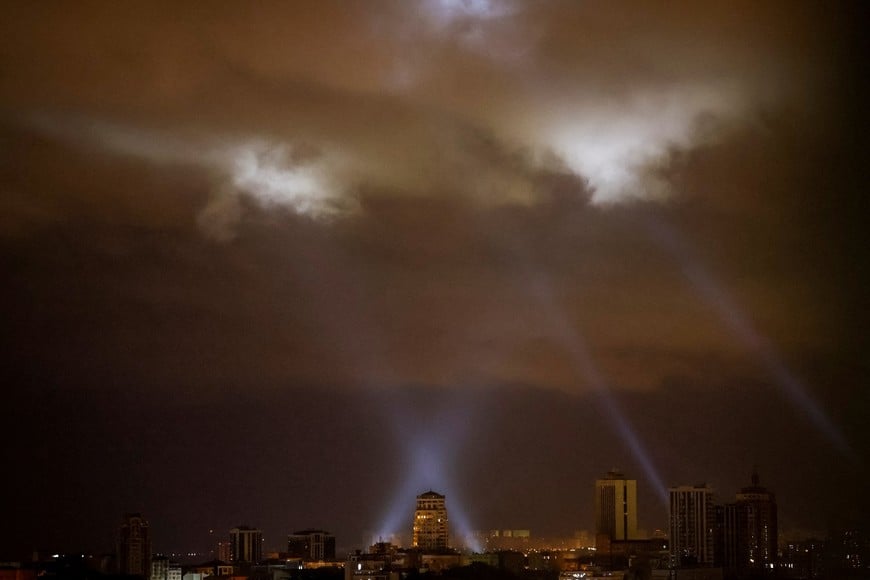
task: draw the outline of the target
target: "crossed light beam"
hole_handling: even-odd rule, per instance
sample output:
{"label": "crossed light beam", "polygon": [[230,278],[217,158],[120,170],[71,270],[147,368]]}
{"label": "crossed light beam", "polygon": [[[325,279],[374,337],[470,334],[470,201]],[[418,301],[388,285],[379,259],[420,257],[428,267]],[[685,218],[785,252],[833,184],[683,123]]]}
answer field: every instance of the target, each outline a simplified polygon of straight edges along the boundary
{"label": "crossed light beam", "polygon": [[[461,486],[457,484],[451,460],[466,434],[473,409],[468,405],[460,405],[456,415],[443,410],[430,414],[431,425],[422,425],[414,422],[420,415],[410,402],[398,400],[400,408],[391,410],[389,419],[402,446],[405,478],[392,495],[378,531],[386,537],[408,527],[414,497],[430,488],[448,495],[451,523],[454,530],[469,537],[472,526],[463,508]],[[801,379],[785,364],[774,345],[756,330],[755,326],[722,285],[718,283],[703,262],[679,231],[655,214],[643,214],[642,225],[650,239],[678,264],[687,280],[699,297],[713,309],[734,337],[751,350],[783,394],[840,453],[854,460],[859,460],[843,434],[814,399]],[[596,363],[581,331],[572,325],[554,293],[551,278],[529,255],[529,249],[511,239],[515,256],[520,264],[520,277],[528,293],[538,305],[542,316],[568,353],[577,376],[587,384],[611,419],[611,424],[643,471],[663,505],[668,503],[667,490],[651,455],[612,392],[611,387]],[[354,361],[363,368],[372,362]],[[332,275],[347,276],[343,271]],[[309,271],[309,277],[318,275]]]}
{"label": "crossed light beam", "polygon": [[[757,331],[749,318],[716,280],[677,230],[654,214],[643,220],[647,233],[656,244],[679,264],[688,281],[701,298],[714,309],[724,324],[735,337],[752,350],[786,398],[809,418],[810,422],[845,456],[858,460],[842,433],[811,396],[803,382],[783,361],[773,344]],[[413,497],[425,489],[436,488],[451,496],[450,512],[457,531],[471,531],[470,523],[461,507],[461,495],[450,472],[449,456],[464,434],[471,410],[462,405],[462,415],[439,423],[436,428],[423,430],[407,421],[413,412],[398,413],[394,416],[406,418],[394,424],[397,436],[402,441],[408,464],[407,477],[395,494],[380,529],[388,534],[404,526]],[[650,454],[614,395],[608,382],[599,369],[581,332],[568,322],[567,316],[554,295],[550,276],[530,260],[526,249],[515,246],[515,255],[521,259],[523,276],[529,293],[539,305],[542,314],[568,353],[577,374],[591,389],[610,417],[617,432],[646,476],[663,505],[668,505],[668,491]]]}
{"label": "crossed light beam", "polygon": [[[467,431],[472,409],[467,405],[458,406],[456,415],[438,411],[429,417],[434,425],[422,426],[411,421],[419,416],[414,409],[407,408],[407,402],[402,402],[399,409],[393,409],[392,421],[397,440],[401,441],[406,463],[403,471],[406,476],[402,484],[392,496],[391,501],[377,533],[388,538],[398,530],[409,527],[409,513],[415,497],[430,488],[448,497],[448,510],[451,529],[472,542],[472,525],[463,507],[461,486],[457,485],[453,476],[450,461]],[[472,550],[479,552],[481,545],[471,545]]]}
{"label": "crossed light beam", "polygon": [[680,265],[683,273],[696,292],[716,313],[735,338],[753,353],[784,396],[795,408],[808,418],[811,424],[844,456],[854,461],[860,460],[841,431],[831,420],[819,404],[815,401],[806,385],[785,363],[774,345],[756,329],[751,320],[730,295],[722,284],[718,283],[702,260],[676,228],[667,223],[661,216],[651,213],[641,218],[648,234],[654,242]]}
{"label": "crossed light beam", "polygon": [[[395,440],[400,442],[403,480],[396,490],[390,497],[386,512],[376,532],[380,537],[389,538],[398,531],[410,529],[414,498],[430,488],[447,495],[451,529],[469,539],[473,528],[465,511],[461,488],[454,476],[452,461],[466,434],[474,408],[471,404],[455,405],[452,410],[432,410],[424,415],[427,420],[426,424],[420,424],[421,414],[404,390],[391,394],[389,399],[390,409],[384,420],[393,428]],[[368,351],[361,351],[344,330],[338,319],[326,318],[320,321],[326,333],[344,355],[348,364],[364,377],[389,377],[391,366],[378,354],[387,351],[379,326],[365,307],[365,279],[356,272],[339,247],[329,244],[323,246],[327,262],[333,266],[326,268],[314,268],[306,264],[291,263],[297,280],[308,291],[314,293],[317,287],[329,286],[356,290],[345,297],[349,305],[341,313],[341,320],[346,321],[350,316],[354,326],[368,329],[367,341],[380,347]],[[478,551],[481,546],[470,546]]]}
{"label": "crossed light beam", "polygon": [[[716,281],[702,261],[676,229],[654,214],[650,214],[643,222],[649,237],[677,263],[695,291],[716,313],[732,334],[753,352],[787,400],[806,416],[816,429],[844,456],[854,461],[859,460],[840,429],[831,420],[812,396],[804,383],[785,363],[774,345],[756,329],[749,318],[731,297],[724,287]],[[607,381],[600,372],[580,331],[570,324],[554,296],[550,279],[541,269],[533,266],[525,251],[519,251],[518,255],[523,257],[530,290],[541,306],[543,313],[569,353],[578,375],[589,385],[612,419],[617,431],[652,484],[664,506],[668,503],[667,490],[649,454],[628,418],[613,395]]]}

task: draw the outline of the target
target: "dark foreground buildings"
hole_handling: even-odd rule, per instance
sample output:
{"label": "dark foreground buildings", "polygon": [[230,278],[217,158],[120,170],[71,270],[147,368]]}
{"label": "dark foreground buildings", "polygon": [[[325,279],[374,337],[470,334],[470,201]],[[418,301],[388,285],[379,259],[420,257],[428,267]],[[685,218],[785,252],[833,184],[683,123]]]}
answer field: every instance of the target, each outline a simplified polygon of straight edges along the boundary
{"label": "dark foreground buildings", "polygon": [[230,530],[230,554],[231,562],[238,564],[252,564],[259,563],[262,559],[262,543],[263,539],[261,530],[245,526],[239,526]]}
{"label": "dark foreground buildings", "polygon": [[671,565],[675,568],[715,567],[723,569],[724,578],[741,579],[775,577],[778,569],[778,532],[777,507],[774,493],[761,485],[757,472],[753,472],[750,486],[742,488],[733,502],[717,505],[711,488],[705,485],[675,487],[670,489],[670,543]]}

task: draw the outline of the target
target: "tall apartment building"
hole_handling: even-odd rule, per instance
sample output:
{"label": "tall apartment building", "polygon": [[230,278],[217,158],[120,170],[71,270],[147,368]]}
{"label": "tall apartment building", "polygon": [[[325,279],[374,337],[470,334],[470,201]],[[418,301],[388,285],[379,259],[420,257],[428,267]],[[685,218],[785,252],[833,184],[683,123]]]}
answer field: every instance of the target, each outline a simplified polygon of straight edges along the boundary
{"label": "tall apartment building", "polygon": [[418,496],[416,500],[416,508],[414,516],[412,545],[416,548],[420,548],[424,550],[436,550],[445,549],[449,546],[448,537],[448,521],[445,496],[431,490]]}
{"label": "tall apartment building", "polygon": [[757,472],[753,472],[751,486],[742,488],[736,495],[735,501],[716,507],[717,520],[716,565],[722,567],[727,574],[742,577],[763,577],[775,574],[778,552],[778,537],[777,508],[774,493],[760,485]]}
{"label": "tall apartment building", "polygon": [[259,563],[262,559],[262,534],[261,530],[245,526],[240,526],[230,530],[230,558],[233,563]]}
{"label": "tall apartment building", "polygon": [[774,493],[760,485],[757,471],[753,471],[751,486],[742,488],[736,496],[737,519],[736,523],[737,557],[737,569],[759,572],[772,572],[777,561],[778,539],[777,507]]}
{"label": "tall apartment building", "polygon": [[120,574],[138,576],[149,579],[151,572],[151,548],[149,523],[138,513],[130,513],[125,515],[119,528],[118,549],[118,569]]}
{"label": "tall apartment building", "polygon": [[604,478],[597,479],[595,483],[595,510],[596,542],[601,537],[606,536],[609,541],[637,539],[637,482],[633,479],[628,479],[619,471],[613,470],[608,472]]}
{"label": "tall apartment building", "polygon": [[738,512],[736,503],[729,503],[716,506],[716,537],[714,562],[716,566],[731,571],[737,569],[738,551],[737,526],[738,518]]}
{"label": "tall apartment building", "polygon": [[713,489],[704,484],[692,486],[670,487],[669,494],[669,533],[670,541],[669,545],[671,564],[676,567],[698,565],[703,566],[715,564],[716,514]]}

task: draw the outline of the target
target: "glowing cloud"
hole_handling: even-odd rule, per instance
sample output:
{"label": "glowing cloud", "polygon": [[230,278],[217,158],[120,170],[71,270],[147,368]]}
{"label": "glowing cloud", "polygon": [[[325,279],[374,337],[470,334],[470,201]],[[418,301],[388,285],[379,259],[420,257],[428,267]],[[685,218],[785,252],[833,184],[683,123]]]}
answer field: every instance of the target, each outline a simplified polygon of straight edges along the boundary
{"label": "glowing cloud", "polygon": [[72,118],[59,119],[50,115],[33,116],[32,123],[42,131],[72,141],[84,141],[89,145],[97,145],[115,154],[135,157],[155,164],[196,166],[216,176],[216,183],[211,200],[198,216],[198,223],[209,236],[221,239],[231,238],[233,228],[241,217],[241,209],[236,197],[243,193],[263,205],[290,207],[297,213],[315,218],[327,218],[354,209],[353,198],[347,196],[334,176],[345,161],[337,155],[312,146],[262,138],[217,138],[213,136],[181,137],[164,132],[128,126],[96,119]]}
{"label": "glowing cloud", "polygon": [[226,158],[222,166],[229,169],[233,185],[240,191],[247,193],[264,203],[291,206],[297,213],[318,217],[328,216],[340,211],[340,193],[328,177],[326,162],[319,160],[294,160],[294,150],[285,143],[272,143],[262,140],[256,140],[249,143],[232,147],[221,156]]}
{"label": "glowing cloud", "polygon": [[446,23],[459,19],[466,19],[485,20],[503,17],[512,14],[516,9],[513,2],[509,2],[502,0],[429,0],[425,5],[431,17]]}
{"label": "glowing cloud", "polygon": [[671,151],[691,149],[715,138],[711,133],[703,133],[700,121],[705,119],[730,120],[744,110],[743,98],[737,90],[728,87],[699,86],[674,88],[670,91],[642,94],[624,102],[608,106],[578,107],[573,111],[566,111],[538,137],[558,154],[574,172],[586,179],[593,190],[592,203],[603,205],[629,201],[635,199],[663,199],[669,195],[671,187],[666,180],[655,174],[655,170],[667,165]]}

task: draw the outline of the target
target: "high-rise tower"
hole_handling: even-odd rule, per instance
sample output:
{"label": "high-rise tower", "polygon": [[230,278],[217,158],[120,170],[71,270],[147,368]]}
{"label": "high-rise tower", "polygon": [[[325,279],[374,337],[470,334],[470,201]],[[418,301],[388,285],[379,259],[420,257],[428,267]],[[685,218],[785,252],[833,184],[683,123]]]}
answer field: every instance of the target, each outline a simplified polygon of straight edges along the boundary
{"label": "high-rise tower", "polygon": [[118,567],[120,574],[140,576],[147,579],[151,572],[151,548],[149,523],[138,513],[129,513],[124,516],[119,531],[118,554]]}
{"label": "high-rise tower", "polygon": [[424,550],[439,550],[448,548],[448,522],[445,496],[431,490],[427,492],[417,496],[413,527],[413,547],[420,548]]}
{"label": "high-rise tower", "polygon": [[596,540],[602,536],[607,536],[608,541],[637,539],[637,482],[633,479],[627,479],[624,474],[615,470],[608,472],[604,478],[596,480],[595,487]]}
{"label": "high-rise tower", "polygon": [[737,543],[737,566],[741,569],[769,572],[774,568],[777,556],[778,527],[777,518],[777,508],[774,493],[759,485],[759,474],[754,469],[751,480],[753,485],[744,488],[736,495],[737,523],[736,535]]}
{"label": "high-rise tower", "polygon": [[240,526],[230,530],[231,557],[232,563],[259,563],[262,559],[262,534],[261,530],[252,528],[247,526]]}
{"label": "high-rise tower", "polygon": [[714,549],[716,526],[716,516],[713,489],[704,484],[692,486],[682,486],[670,488],[669,492],[670,500],[669,528],[670,536],[670,557],[672,566],[696,565],[712,565],[714,561]]}

